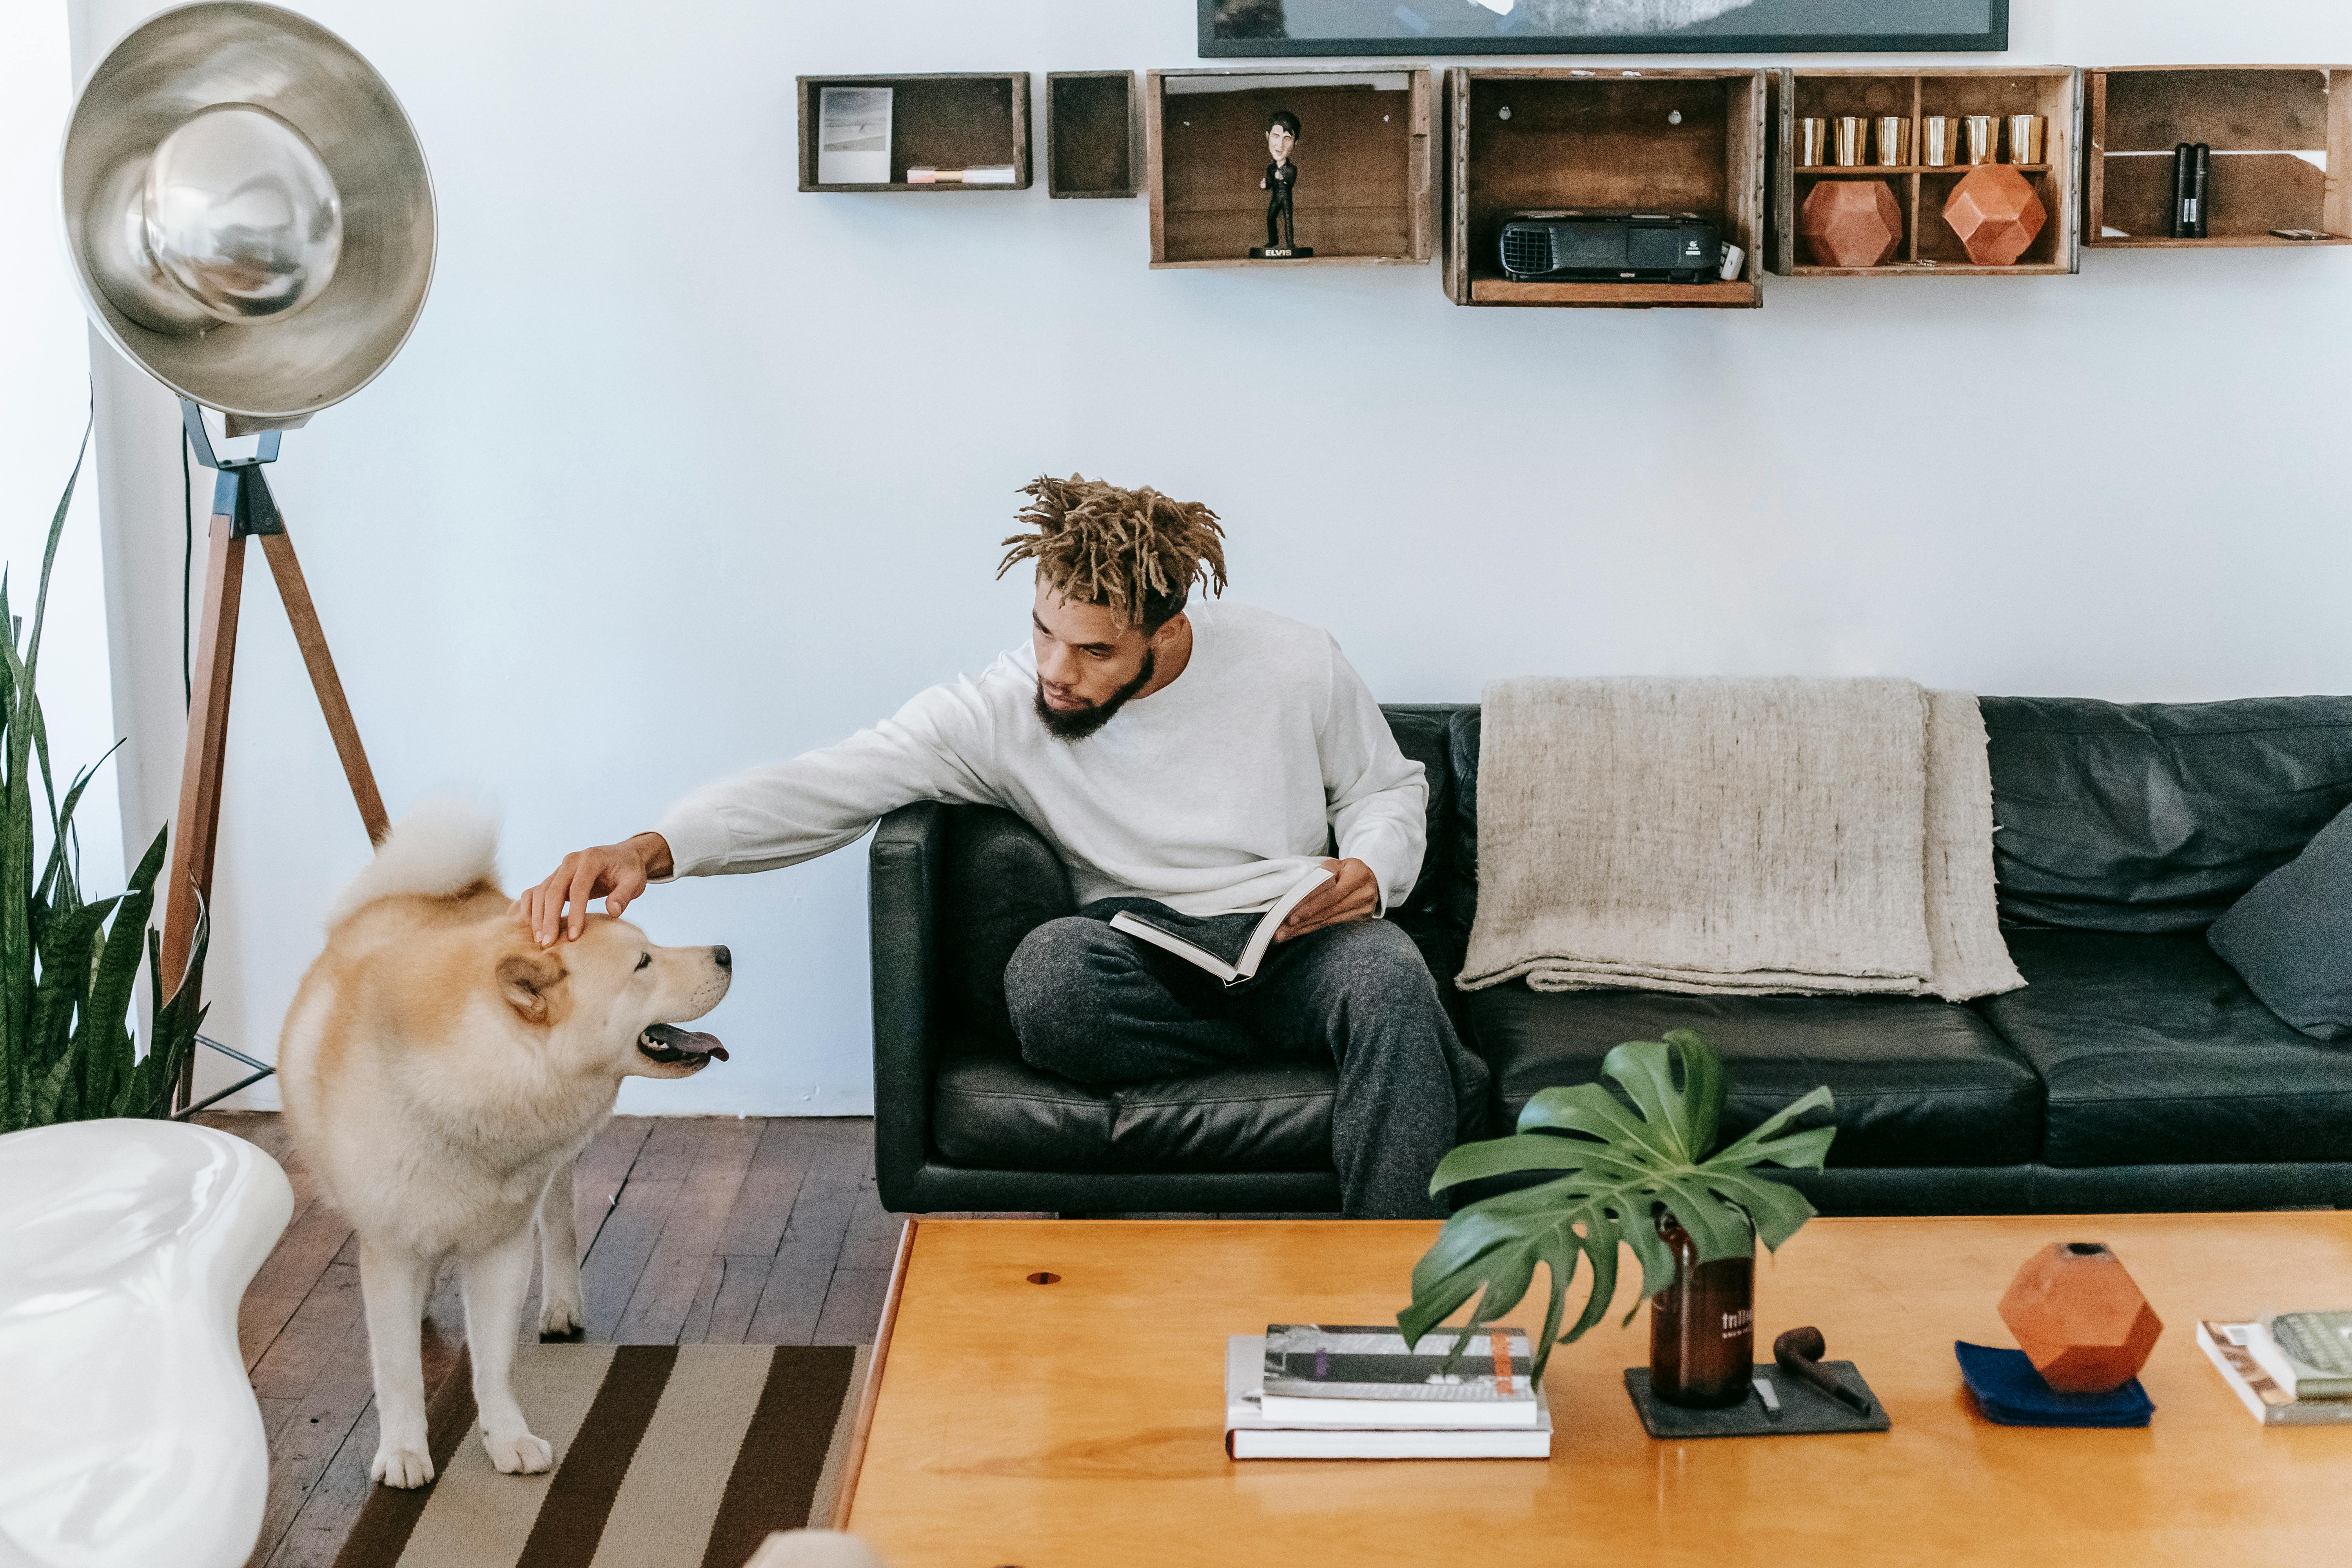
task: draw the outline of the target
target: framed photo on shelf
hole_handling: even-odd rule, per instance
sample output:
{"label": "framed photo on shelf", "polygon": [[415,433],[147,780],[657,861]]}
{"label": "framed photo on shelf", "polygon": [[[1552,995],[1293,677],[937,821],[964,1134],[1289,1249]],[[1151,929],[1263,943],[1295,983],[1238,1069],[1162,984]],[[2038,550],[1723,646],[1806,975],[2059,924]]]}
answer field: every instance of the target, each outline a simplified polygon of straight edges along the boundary
{"label": "framed photo on shelf", "polygon": [[1902,51],[2000,51],[2008,48],[2009,0],[1197,0],[1200,54],[1204,57],[1301,57],[1400,54],[1804,53]]}

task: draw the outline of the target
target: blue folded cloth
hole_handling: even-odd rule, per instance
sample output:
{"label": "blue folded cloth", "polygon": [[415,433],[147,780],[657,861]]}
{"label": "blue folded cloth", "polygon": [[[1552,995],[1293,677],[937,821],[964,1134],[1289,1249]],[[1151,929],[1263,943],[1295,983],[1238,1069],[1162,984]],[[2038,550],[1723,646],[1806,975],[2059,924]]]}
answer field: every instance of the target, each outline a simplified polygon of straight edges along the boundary
{"label": "blue folded cloth", "polygon": [[1955,1347],[1962,1375],[1987,1419],[2001,1424],[2035,1426],[2137,1427],[2147,1426],[2155,1407],[2137,1377],[2103,1394],[2067,1394],[2052,1389],[2021,1351],[1981,1346],[1956,1341]]}

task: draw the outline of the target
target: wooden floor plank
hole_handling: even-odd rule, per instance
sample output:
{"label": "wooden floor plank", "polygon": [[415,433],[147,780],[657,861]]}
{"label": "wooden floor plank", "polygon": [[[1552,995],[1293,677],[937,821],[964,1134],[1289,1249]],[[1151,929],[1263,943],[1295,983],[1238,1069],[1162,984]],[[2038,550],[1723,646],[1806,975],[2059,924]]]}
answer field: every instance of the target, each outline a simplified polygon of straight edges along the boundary
{"label": "wooden floor plank", "polygon": [[805,1344],[814,1342],[827,1291],[856,1210],[858,1186],[870,1158],[870,1131],[863,1141],[848,1131],[817,1123],[807,1131],[814,1148],[809,1168],[744,1339],[751,1343]]}
{"label": "wooden floor plank", "polygon": [[676,1343],[741,1188],[764,1130],[761,1124],[739,1119],[699,1119],[695,1161],[613,1336],[622,1343]]}
{"label": "wooden floor plank", "polygon": [[745,1343],[751,1322],[774,1264],[772,1257],[723,1255],[711,1259],[707,1304],[698,1303],[699,1313],[681,1337],[683,1342],[712,1343]]}
{"label": "wooden floor plank", "polygon": [[808,1132],[805,1120],[768,1119],[752,1162],[719,1242],[718,1252],[730,1257],[773,1256],[781,1246],[789,1217],[809,1168],[815,1145]]}
{"label": "wooden floor plank", "polygon": [[298,1399],[285,1401],[289,1413],[270,1441],[269,1479],[263,1525],[253,1563],[264,1563],[293,1525],[304,1505],[372,1403],[373,1392],[365,1325],[354,1321],[313,1384]]}
{"label": "wooden floor plank", "polygon": [[583,1255],[593,1244],[637,1159],[657,1119],[643,1117],[616,1117],[610,1119],[581,1155],[574,1171],[575,1218],[579,1242]]}
{"label": "wooden floor plank", "polygon": [[353,1234],[343,1215],[323,1198],[319,1198],[289,1226],[248,1287],[239,1309],[239,1336],[247,1367],[250,1372],[285,1330],[305,1300],[311,1295]]}
{"label": "wooden floor plank", "polygon": [[357,1264],[337,1261],[328,1264],[316,1287],[294,1311],[283,1331],[252,1367],[249,1375],[258,1398],[299,1398],[305,1396],[336,1354],[342,1342],[363,1316]]}
{"label": "wooden floor plank", "polygon": [[888,1269],[896,1255],[903,1216],[893,1215],[882,1206],[876,1185],[868,1179],[861,1182],[853,1198],[850,1219],[837,1266],[840,1269]]}
{"label": "wooden floor plank", "polygon": [[373,1404],[370,1401],[300,1504],[293,1521],[267,1561],[266,1568],[331,1568],[372,1487],[369,1472],[379,1436]]}
{"label": "wooden floor plank", "polygon": [[706,1260],[678,1338],[680,1343],[708,1343],[709,1321],[725,1278],[725,1258],[714,1256]]}
{"label": "wooden floor plank", "polygon": [[812,1342],[824,1345],[870,1344],[875,1341],[891,1272],[887,1268],[837,1268],[832,1279]]}
{"label": "wooden floor plank", "polygon": [[349,1233],[349,1226],[320,1192],[315,1178],[294,1149],[281,1116],[273,1112],[231,1111],[200,1113],[195,1121],[251,1142],[271,1155],[287,1175],[295,1200],[287,1229],[247,1288],[239,1308],[239,1342],[247,1371],[252,1370],[312,1290]]}
{"label": "wooden floor plank", "polygon": [[593,1243],[583,1240],[583,1292],[588,1340],[610,1343],[692,1169],[707,1128],[700,1119],[666,1119],[655,1125]]}

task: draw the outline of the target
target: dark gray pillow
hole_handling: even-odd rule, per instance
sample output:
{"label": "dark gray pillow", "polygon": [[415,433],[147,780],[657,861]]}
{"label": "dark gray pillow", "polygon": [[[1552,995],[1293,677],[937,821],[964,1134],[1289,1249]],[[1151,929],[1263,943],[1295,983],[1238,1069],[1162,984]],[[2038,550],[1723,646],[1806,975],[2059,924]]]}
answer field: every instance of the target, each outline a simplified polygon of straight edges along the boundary
{"label": "dark gray pillow", "polygon": [[2313,1037],[2332,1041],[2352,1038],[2352,808],[2347,808],[2324,827],[2294,860],[2262,879],[2208,929],[2208,943],[2239,973],[2257,997],[2294,1027]]}

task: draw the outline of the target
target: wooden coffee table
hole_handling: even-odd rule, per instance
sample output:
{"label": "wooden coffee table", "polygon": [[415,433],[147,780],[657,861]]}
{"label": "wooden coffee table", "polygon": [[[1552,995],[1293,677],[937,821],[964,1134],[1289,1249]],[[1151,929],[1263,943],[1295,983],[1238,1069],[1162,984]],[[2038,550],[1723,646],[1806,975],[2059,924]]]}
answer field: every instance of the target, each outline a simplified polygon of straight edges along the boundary
{"label": "wooden coffee table", "polygon": [[[2352,1306],[2352,1213],[1816,1220],[1758,1273],[1758,1344],[1799,1323],[1821,1326],[1833,1357],[1855,1360],[1893,1415],[1891,1433],[1673,1442],[1646,1437],[1622,1385],[1622,1369],[1646,1362],[1646,1321],[1619,1330],[1633,1270],[1609,1321],[1553,1355],[1547,1379],[1557,1430],[1550,1461],[1422,1462],[1228,1461],[1222,1449],[1224,1340],[1278,1321],[1382,1322],[1403,1302],[1408,1271],[1437,1227],[1419,1222],[911,1221],[902,1244],[843,1517],[897,1568],[1115,1568],[1462,1563],[1495,1568],[1577,1563],[1819,1564],[2306,1565],[2352,1562],[2352,1426],[2264,1428],[2255,1423],[2193,1342],[2198,1318],[2242,1319],[2267,1310]],[[2013,1271],[2041,1245],[2081,1238],[2112,1243],[2167,1325],[2142,1378],[2158,1409],[2145,1430],[2051,1430],[1995,1426],[1977,1415],[1958,1375],[1951,1342],[2012,1344],[1995,1307]],[[1511,1321],[1539,1324],[1538,1300]]]}

